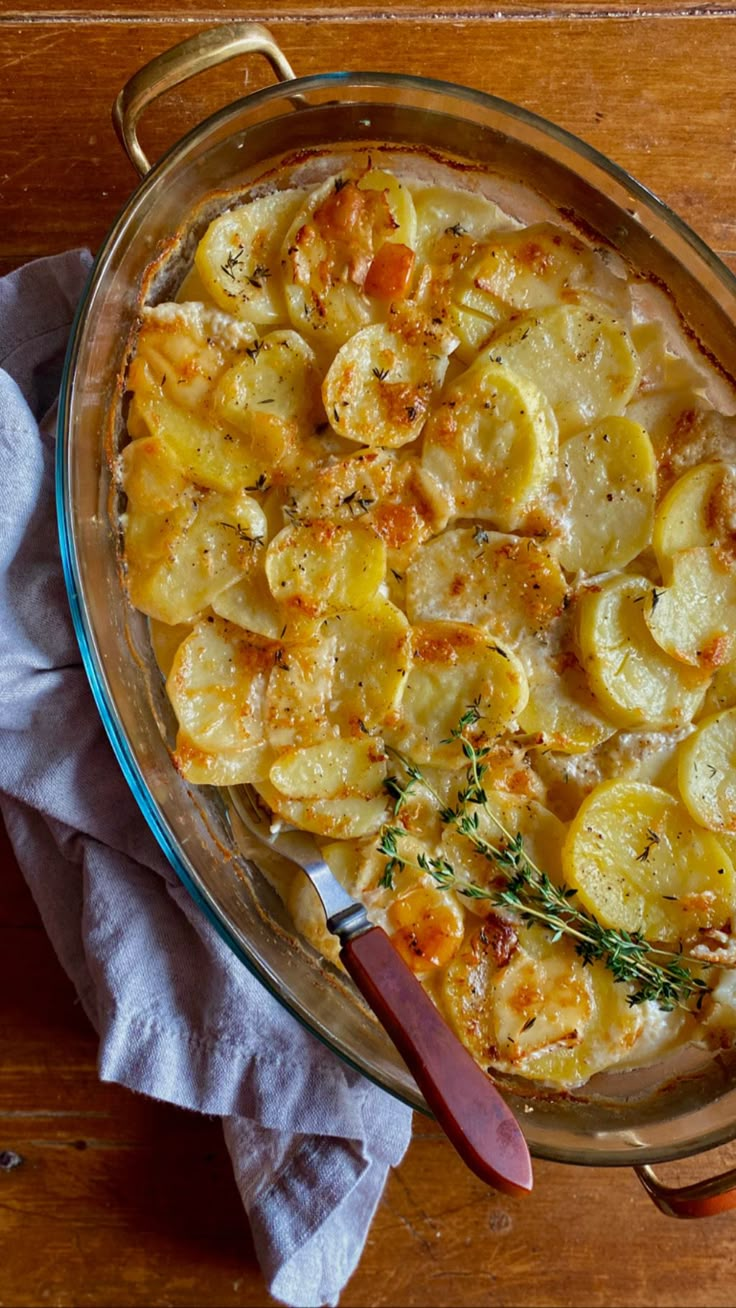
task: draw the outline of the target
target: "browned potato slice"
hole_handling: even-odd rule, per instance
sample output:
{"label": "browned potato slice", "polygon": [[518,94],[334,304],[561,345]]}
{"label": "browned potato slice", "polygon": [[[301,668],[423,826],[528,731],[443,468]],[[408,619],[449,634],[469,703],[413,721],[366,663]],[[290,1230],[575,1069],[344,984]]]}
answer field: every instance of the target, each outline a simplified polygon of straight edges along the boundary
{"label": "browned potato slice", "polygon": [[296,189],[287,189],[257,198],[227,211],[213,220],[198,246],[195,258],[196,270],[209,294],[221,308],[239,318],[266,324],[284,320],[285,306],[280,263],[281,246],[287,228],[305,193]]}
{"label": "browned potato slice", "polygon": [[673,659],[700,669],[707,673],[730,662],[736,652],[736,559],[718,546],[697,546],[677,552],[671,559],[671,582],[666,588],[651,587],[643,606],[646,622],[655,642]]}
{"label": "browned potato slice", "polygon": [[198,485],[225,492],[235,492],[255,483],[264,466],[263,454],[250,442],[228,430],[222,423],[177,406],[163,394],[145,393],[140,390],[135,393],[131,406],[129,425],[133,434],[144,440],[147,433],[165,442],[174,457],[178,471]]}
{"label": "browned potato slice", "polygon": [[198,624],[177,650],[167,681],[167,694],[178,719],[180,730],[177,740],[176,763],[183,775],[197,783],[226,785],[246,782],[261,778],[270,748],[265,733],[266,690],[274,659],[273,651],[250,643],[240,630],[219,619],[210,618]]}
{"label": "browned potato slice", "polygon": [[543,631],[561,613],[567,592],[567,584],[560,565],[549,551],[534,539],[502,534],[478,527],[462,527],[447,531],[419,548],[406,574],[406,595],[407,613],[411,622],[438,620],[468,623],[497,632],[505,640],[515,643],[528,633]]}
{"label": "browned potato slice", "polygon": [[135,394],[162,395],[177,407],[202,413],[213,386],[226,369],[245,356],[257,344],[257,333],[251,322],[239,322],[216,308],[193,302],[181,303],[168,302],[152,307],[144,307],[135,346],[135,354],[127,373],[126,385]]}
{"label": "browned potato slice", "polygon": [[454,500],[456,516],[481,518],[508,532],[519,526],[548,486],[557,465],[557,422],[547,400],[534,384],[509,370],[480,357],[445,390],[426,427],[423,442],[423,465]]}
{"label": "browned potato slice", "polygon": [[184,482],[167,445],[162,440],[140,439],[127,446],[121,457],[122,484],[128,497],[125,545],[128,590],[133,603],[147,615],[172,625],[193,620],[223,590],[246,574],[255,564],[266,524],[260,505],[244,492],[228,494],[196,488]]}
{"label": "browned potato slice", "polygon": [[693,735],[682,744],[679,751],[678,772],[679,788],[685,804],[695,821],[716,832],[736,832],[736,709],[732,708],[703,720]]}
{"label": "browned potato slice", "polygon": [[364,326],[386,317],[387,301],[367,294],[363,289],[375,256],[386,242],[398,242],[410,249],[415,229],[413,204],[408,190],[396,178],[389,182],[387,173],[367,170],[360,177],[332,177],[305,198],[285,234],[282,249],[282,266],[288,312],[292,323],[326,360]]}
{"label": "browned potato slice", "polygon": [[381,794],[369,797],[361,794],[349,795],[345,797],[307,800],[287,798],[269,780],[259,781],[255,787],[274,814],[304,830],[333,839],[355,838],[373,834],[379,830],[387,815],[386,797]]}
{"label": "browned potato slice", "polygon": [[696,668],[690,668],[670,657],[654,640],[647,624],[644,609],[653,589],[644,578],[621,574],[584,592],[579,601],[579,642],[583,666],[592,691],[607,717],[620,726],[656,726],[672,728],[692,720],[702,701],[710,675]]}
{"label": "browned potato slice", "polygon": [[153,653],[159,668],[164,677],[168,677],[176,652],[185,638],[191,633],[192,625],[188,623],[172,625],[164,623],[152,617],[149,621],[149,629]]}
{"label": "browned potato slice", "polygon": [[718,544],[732,546],[736,540],[736,480],[733,469],[723,462],[711,461],[692,468],[676,481],[659,505],[654,524],[653,545],[663,577],[668,583],[672,576],[672,560],[677,553],[694,547]]}
{"label": "browned potato slice", "polygon": [[420,543],[445,528],[452,508],[449,496],[420,464],[416,456],[380,450],[367,450],[336,461],[316,471],[309,484],[294,491],[294,510],[299,518],[326,518],[346,523],[361,517],[385,541],[389,565],[395,572],[404,570]]}
{"label": "browned potato slice", "polygon": [[624,322],[610,317],[605,305],[596,309],[588,305],[558,305],[521,315],[512,325],[503,327],[494,337],[486,352],[488,359],[531,379],[545,395],[555,413],[561,439],[591,425],[608,416],[623,414],[626,405],[635,391],[639,375],[639,364]]}
{"label": "browned potato slice", "polygon": [[586,798],[572,822],[562,852],[564,879],[577,890],[580,903],[604,924],[640,934],[655,942],[697,942],[700,932],[728,929],[736,907],[736,875],[732,864],[715,837],[692,822],[685,808],[667,792],[641,782],[612,781],[601,784]]}
{"label": "browned potato slice", "polygon": [[447,355],[435,330],[428,320],[420,331],[402,332],[390,321],[365,327],[344,344],[337,353],[324,381],[322,392],[325,411],[334,430],[356,444],[382,448],[395,448],[416,439],[425,424],[429,406],[444,377],[447,365]]}
{"label": "browned potato slice", "polygon": [[412,662],[412,645],[411,628],[403,612],[380,594],[358,610],[344,611],[325,623],[324,639],[334,638],[333,677],[331,701],[332,710],[345,731],[355,732],[394,722],[399,711]]}
{"label": "browned potato slice", "polygon": [[571,305],[593,291],[615,314],[625,314],[630,310],[628,288],[625,278],[614,274],[603,256],[563,229],[549,223],[542,223],[510,232],[501,232],[484,241],[476,257],[467,265],[459,282],[457,297],[459,303],[489,316],[508,317],[511,310],[527,310],[559,305],[561,301]]}
{"label": "browned potato slice", "polygon": [[446,970],[440,1001],[457,1033],[481,1065],[559,1086],[574,1086],[585,1082],[597,1071],[626,1059],[644,1025],[644,1013],[627,1005],[627,988],[616,984],[598,963],[584,968],[569,940],[554,941],[540,928],[520,929],[508,939],[507,930],[499,928],[499,920],[491,918],[471,939]]}
{"label": "browned potato slice", "polygon": [[583,570],[589,574],[624,567],[646,548],[651,540],[656,490],[656,464],[650,440],[644,429],[627,418],[609,416],[590,429],[569,437],[560,448],[560,458],[567,509],[568,534],[559,551],[560,563],[571,572]]}
{"label": "browned potato slice", "polygon": [[269,544],[265,562],[266,574],[271,591],[279,603],[299,614],[313,617],[330,615],[343,609],[360,608],[373,598],[385,575],[386,549],[383,540],[366,524],[358,520],[350,525],[321,520],[289,523]]}
{"label": "browned potato slice", "polygon": [[450,739],[451,733],[470,704],[476,704],[482,718],[473,733],[483,738],[494,737],[510,724],[526,703],[528,688],[523,667],[511,649],[503,645],[485,631],[465,624],[431,622],[416,625],[412,631],[412,666],[404,691],[399,722],[393,730],[386,729],[385,735],[418,762],[456,768],[463,765],[464,757],[458,742]]}
{"label": "browned potato slice", "polygon": [[[277,466],[298,442],[312,434],[323,417],[320,396],[320,379],[314,353],[295,331],[275,331],[269,333],[250,350],[244,359],[236,364],[220,379],[212,402],[220,421],[231,432],[238,432],[248,439],[254,454],[272,475],[269,457]],[[274,443],[275,437],[271,432],[282,428],[283,453]]]}
{"label": "browned potato slice", "polygon": [[216,596],[212,602],[213,611],[221,617],[236,624],[252,634],[289,645],[315,638],[322,621],[321,617],[312,617],[295,612],[279,603],[270,590],[260,559],[258,565],[251,570],[248,575]]}

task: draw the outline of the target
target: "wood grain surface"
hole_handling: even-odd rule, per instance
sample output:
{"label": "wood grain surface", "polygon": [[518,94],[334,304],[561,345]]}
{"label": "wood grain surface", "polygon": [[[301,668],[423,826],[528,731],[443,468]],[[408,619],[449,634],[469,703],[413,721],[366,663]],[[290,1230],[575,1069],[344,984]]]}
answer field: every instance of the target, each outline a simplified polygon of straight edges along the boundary
{"label": "wood grain surface", "polygon": [[[736,5],[650,0],[642,7],[598,0],[518,0],[490,8],[481,0],[450,6],[340,4],[340,0],[266,5],[194,0],[112,0],[94,9],[88,0],[11,7],[0,0],[0,273],[34,257],[80,244],[95,249],[136,181],[110,126],[110,105],[120,86],[143,62],[199,27],[236,16],[269,21],[297,73],[361,67],[447,78],[517,101],[590,141],[658,193],[736,267]],[[255,1305],[271,1303],[258,1270],[218,1123],[144,1099],[96,1080],[94,1036],[52,951],[7,845],[0,846],[0,1306],[12,1305]],[[730,1257],[736,1234],[736,1214],[692,1224],[671,1222],[652,1209],[631,1172],[571,1169],[537,1162],[535,1193],[523,1202],[488,1193],[461,1165],[431,1121],[419,1120],[407,1158],[390,1178],[360,1265],[341,1299],[344,1306],[415,1305],[725,1306],[736,1303]],[[162,99],[146,120],[142,137],[152,157],[212,109],[270,80],[266,67],[251,59],[207,75]],[[736,1164],[736,1148],[663,1171],[684,1179]]]}

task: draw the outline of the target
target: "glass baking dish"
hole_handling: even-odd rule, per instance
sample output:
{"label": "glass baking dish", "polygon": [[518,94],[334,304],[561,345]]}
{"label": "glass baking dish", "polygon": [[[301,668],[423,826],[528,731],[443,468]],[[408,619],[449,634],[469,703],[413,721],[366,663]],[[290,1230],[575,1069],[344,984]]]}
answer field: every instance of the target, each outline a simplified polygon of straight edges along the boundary
{"label": "glass baking dish", "polygon": [[[263,851],[251,850],[219,790],[188,787],[171,762],[174,724],[143,616],[130,607],[121,581],[110,462],[122,433],[120,371],[145,276],[149,298],[167,296],[212,211],[203,201],[213,192],[246,189],[286,157],[298,164],[310,150],[338,151],[381,141],[390,150],[446,154],[474,176],[487,175],[501,194],[523,188],[530,207],[526,220],[552,215],[623,256],[641,277],[666,287],[683,324],[729,378],[736,368],[736,279],[699,238],[642,186],[587,145],[533,114],[480,92],[430,80],[386,74],[336,73],[293,80],[285,59],[264,28],[232,23],[191,38],[140,71],[119,97],[115,113],[121,137],[143,178],[100,249],[75,321],[64,374],[59,413],[57,493],[63,563],[79,643],[99,711],[128,782],[156,838],[181,879],[228,945],[286,1007],[343,1058],[397,1097],[422,1110],[426,1106],[389,1040],[344,978],[295,937],[284,909],[261,871]],[[506,1092],[535,1155],[561,1162],[602,1165],[642,1164],[683,1157],[736,1137],[736,1057],[690,1052],[668,1066],[596,1079],[578,1092],[559,1095],[519,1088]],[[213,63],[247,50],[264,53],[284,82],[227,105],[182,139],[150,170],[136,137],[136,118],[156,95]],[[708,1212],[729,1202],[721,1195],[685,1204]],[[641,1176],[663,1208],[665,1191],[647,1169]]]}

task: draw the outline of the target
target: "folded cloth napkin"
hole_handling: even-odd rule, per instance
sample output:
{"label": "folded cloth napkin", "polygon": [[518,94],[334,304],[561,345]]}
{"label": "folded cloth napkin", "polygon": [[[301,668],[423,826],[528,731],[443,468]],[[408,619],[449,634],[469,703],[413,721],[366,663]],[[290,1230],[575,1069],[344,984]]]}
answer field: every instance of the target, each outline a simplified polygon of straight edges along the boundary
{"label": "folded cloth napkin", "polygon": [[282,1009],[230,952],[189,897],[160,852],[125,784],[96,712],[72,629],[61,570],[54,510],[54,406],[71,319],[91,263],[89,253],[78,251],[28,265],[0,281],[0,666],[0,805],[17,857],[56,951],[100,1037],[99,1076],[169,1102],[222,1117],[225,1138],[266,1281],[274,1297],[296,1307],[334,1303],[356,1266],[390,1166],[399,1163],[409,1142],[411,1112],[343,1064]]}

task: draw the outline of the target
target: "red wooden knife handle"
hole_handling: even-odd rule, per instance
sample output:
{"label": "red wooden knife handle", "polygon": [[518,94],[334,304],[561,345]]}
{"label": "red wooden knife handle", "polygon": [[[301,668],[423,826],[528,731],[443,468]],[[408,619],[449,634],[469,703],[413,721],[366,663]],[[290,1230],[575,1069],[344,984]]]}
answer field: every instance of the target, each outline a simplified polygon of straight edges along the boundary
{"label": "red wooden knife handle", "polygon": [[450,1029],[431,1000],[382,929],[375,926],[343,943],[340,955],[344,965],[391,1038],[414,1077],[436,1119],[466,1164],[486,1183],[508,1193],[529,1192],[532,1187],[532,1170],[528,1147],[516,1119],[494,1085]]}

